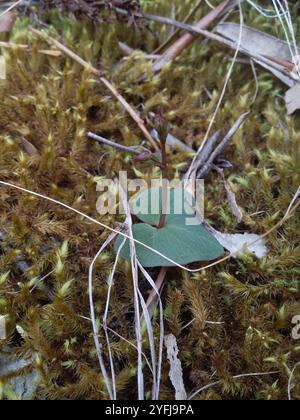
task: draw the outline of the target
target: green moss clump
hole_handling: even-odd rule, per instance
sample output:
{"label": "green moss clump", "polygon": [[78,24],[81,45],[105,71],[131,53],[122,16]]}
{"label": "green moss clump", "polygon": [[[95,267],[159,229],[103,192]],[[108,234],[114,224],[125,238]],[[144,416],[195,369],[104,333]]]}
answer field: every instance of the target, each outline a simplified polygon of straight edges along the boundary
{"label": "green moss clump", "polygon": [[[175,269],[169,271],[164,296],[166,331],[176,336],[184,371],[186,386],[190,392],[215,380],[222,380],[220,385],[200,395],[204,399],[286,399],[289,374],[299,358],[300,342],[291,338],[292,318],[300,313],[300,253],[299,240],[300,222],[298,213],[269,237],[267,258],[258,261],[252,256],[230,261],[194,276]],[[38,371],[41,379],[35,397],[54,399],[107,399],[106,389],[99,371],[89,317],[87,278],[89,264],[108,234],[105,230],[47,201],[0,187],[1,248],[0,265],[0,314],[7,316],[8,339],[0,341],[0,349],[18,357],[34,356],[33,368]],[[7,80],[0,82],[0,178],[61,201],[96,218],[97,180],[101,177],[111,177],[112,171],[126,170],[133,178],[137,172],[147,180],[155,175],[152,169],[142,172],[132,164],[129,156],[103,147],[87,139],[85,133],[92,130],[126,145],[141,144],[141,132],[110,94],[90,73],[64,57],[52,57],[38,52],[50,47],[27,31],[28,20],[24,18],[18,22],[10,39],[15,43],[31,43],[34,51],[6,50]],[[100,26],[63,19],[54,12],[51,16],[52,33],[86,60],[103,69],[128,101],[140,109],[143,117],[160,106],[175,135],[194,147],[200,146],[230,65],[228,51],[215,44],[198,41],[174,63],[155,76],[151,74],[151,66],[140,50],[151,52],[168,36],[169,28],[157,25],[137,32],[121,23],[105,24]],[[224,156],[234,167],[228,173],[229,181],[245,214],[244,224],[239,226],[230,211],[222,181],[214,172],[206,182],[206,218],[222,231],[248,231],[259,234],[268,231],[283,215],[300,183],[300,129],[297,116],[287,118],[282,97],[285,88],[270,75],[259,68],[259,95],[248,120],[234,137]],[[118,399],[136,399],[136,350],[129,342],[135,343],[131,274],[129,264],[118,264],[112,295],[108,326],[129,341],[128,343],[111,332],[112,349],[116,366]],[[252,72],[246,65],[237,64],[214,128],[229,129],[241,113],[249,109],[255,89]],[[105,310],[108,277],[114,262],[114,249],[110,249],[97,260],[94,279],[96,312],[100,320]],[[267,22],[249,7],[245,9],[247,24],[272,32],[272,21]],[[168,377],[169,362],[164,358],[162,376],[161,399],[174,399],[174,391]],[[154,0],[143,4],[152,13],[168,15],[170,2]],[[174,174],[190,156],[175,152],[171,157],[171,169]],[[183,19],[194,2],[177,0],[175,4],[179,19]],[[124,41],[138,50],[115,66],[122,57],[118,41]],[[242,373],[279,371],[263,377],[232,380],[232,376]],[[300,398],[300,369],[295,374],[294,398]],[[113,226],[121,217],[101,216],[101,222]],[[34,146],[35,153],[28,153],[25,140]],[[150,76],[142,83],[135,82],[145,72]],[[145,366],[147,389],[151,388],[150,377]],[[198,11],[197,18],[208,12],[205,6]],[[141,288],[146,294],[147,286],[141,279]],[[104,357],[108,361],[108,349],[104,347]],[[158,340],[158,323],[153,326]],[[149,351],[145,335],[144,352]],[[8,378],[0,376],[1,383],[5,384]],[[207,325],[206,321],[223,322]]]}

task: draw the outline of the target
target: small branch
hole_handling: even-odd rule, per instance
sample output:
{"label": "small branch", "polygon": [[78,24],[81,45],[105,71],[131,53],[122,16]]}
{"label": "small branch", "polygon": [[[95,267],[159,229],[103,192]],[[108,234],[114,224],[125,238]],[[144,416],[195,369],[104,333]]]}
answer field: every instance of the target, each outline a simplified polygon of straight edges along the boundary
{"label": "small branch", "polygon": [[[177,29],[163,44],[154,51],[154,54],[161,54],[164,49],[174,41],[176,40],[178,34],[179,36],[181,29],[182,28],[177,28]],[[203,0],[198,0],[197,4],[195,5],[189,13],[184,20],[184,23],[186,23],[186,25],[195,14],[198,10]]]}
{"label": "small branch", "polygon": [[132,118],[137,124],[149,142],[153,147],[157,151],[159,151],[159,147],[147,129],[145,125],[143,120],[139,117],[137,113],[129,104],[125,99],[107,79],[103,76],[102,72],[94,67],[88,63],[75,53],[64,45],[52,37],[32,27],[30,27],[31,32],[44,39],[50,44],[55,46],[66,55],[82,66],[86,69],[90,71],[98,78],[100,82],[104,84],[113,95],[121,104]]}
{"label": "small branch", "polygon": [[131,147],[122,145],[95,134],[91,132],[89,132],[86,136],[100,143],[120,150],[129,153],[133,154],[136,156],[135,160],[138,161],[151,161],[159,167],[162,168],[162,163],[155,156],[152,152],[142,146]]}
{"label": "small branch", "polygon": [[140,151],[133,147],[128,147],[117,143],[95,134],[91,132],[87,133],[88,138],[92,139],[100,143],[104,144],[108,146],[113,147],[126,152],[137,155],[140,155],[141,151]]}
{"label": "small branch", "polygon": [[18,49],[27,51],[31,49],[30,48],[27,44],[18,44],[10,42],[5,42],[1,41],[0,43],[0,47],[3,48]]}

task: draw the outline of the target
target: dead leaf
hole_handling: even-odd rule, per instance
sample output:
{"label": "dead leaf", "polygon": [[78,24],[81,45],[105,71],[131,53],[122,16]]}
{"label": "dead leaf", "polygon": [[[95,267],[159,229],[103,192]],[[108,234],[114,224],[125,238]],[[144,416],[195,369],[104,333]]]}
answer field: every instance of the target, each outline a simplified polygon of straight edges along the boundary
{"label": "dead leaf", "polygon": [[[282,72],[274,68],[266,63],[262,58],[267,58],[274,57],[274,61],[278,64],[279,61],[290,63],[292,66],[294,61],[288,43],[281,40],[269,34],[247,26],[245,25],[243,28],[241,44],[241,51],[249,54],[253,59],[257,63],[271,72],[284,83],[290,87],[294,86],[295,81],[291,73],[290,77],[282,65]],[[226,22],[218,24],[216,29],[218,33],[230,40],[236,42],[239,40],[240,32],[240,25],[235,23]],[[298,53],[300,56],[300,49],[298,49]],[[259,58],[260,55],[261,61]]]}
{"label": "dead leaf", "polygon": [[238,223],[241,223],[243,219],[243,213],[238,205],[236,200],[236,196],[232,190],[231,190],[230,186],[226,181],[225,185],[227,196],[232,212],[237,219]]}
{"label": "dead leaf", "polygon": [[[182,151],[180,152],[194,153],[194,150],[186,144],[171,134],[169,133],[167,137],[167,145],[173,150]],[[152,131],[151,129],[151,134],[155,140],[156,139],[158,142],[159,136],[157,130],[153,129]]]}
{"label": "dead leaf", "polygon": [[[293,58],[291,54],[290,48],[287,42],[281,40],[269,34],[245,25],[243,28],[243,32],[241,44],[243,48],[254,52],[259,55],[272,56],[285,61],[293,62]],[[229,39],[235,41],[239,39],[240,31],[240,25],[236,23],[226,22],[217,25],[217,32]],[[300,49],[298,49],[298,53],[300,56]]]}
{"label": "dead leaf", "polygon": [[176,338],[174,335],[170,334],[170,335],[165,336],[165,345],[167,349],[168,359],[170,363],[170,374],[169,372],[170,379],[174,387],[176,392],[176,397],[175,395],[176,400],[187,400],[187,395],[184,384],[183,379],[183,374],[181,362],[178,357],[178,352],[179,354]]}
{"label": "dead leaf", "polygon": [[222,246],[228,250],[232,254],[237,257],[239,255],[245,256],[250,252],[254,254],[259,259],[266,257],[268,253],[268,250],[265,244],[265,241],[260,239],[259,235],[246,233],[242,234],[228,234],[222,233],[214,229],[210,228],[212,233]]}
{"label": "dead leaf", "polygon": [[33,365],[34,357],[28,358],[29,359],[22,358],[18,358],[8,353],[0,353],[0,376],[1,382],[8,385],[13,393],[15,398],[19,400],[31,400],[33,399],[40,381],[41,379],[39,373],[35,370]]}
{"label": "dead leaf", "polygon": [[285,99],[287,110],[288,115],[289,115],[293,114],[296,110],[300,109],[300,84],[297,84],[291,88],[286,92]]}
{"label": "dead leaf", "polygon": [[26,152],[31,156],[39,156],[39,153],[36,147],[30,142],[25,138],[21,138],[20,141],[20,143],[23,147]]}
{"label": "dead leaf", "polygon": [[11,12],[7,12],[0,17],[0,32],[10,32],[12,29],[14,25],[16,18],[15,14]]}
{"label": "dead leaf", "polygon": [[27,359],[18,359],[13,357],[9,354],[4,353],[0,353],[0,377],[5,376],[7,376],[15,373],[31,365],[32,361],[33,360]]}

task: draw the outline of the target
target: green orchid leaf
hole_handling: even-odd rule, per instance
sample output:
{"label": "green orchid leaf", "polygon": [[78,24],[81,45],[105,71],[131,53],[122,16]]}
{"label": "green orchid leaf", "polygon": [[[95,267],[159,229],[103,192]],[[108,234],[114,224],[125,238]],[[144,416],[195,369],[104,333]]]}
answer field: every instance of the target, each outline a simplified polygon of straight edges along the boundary
{"label": "green orchid leaf", "polygon": [[[195,213],[187,206],[184,212],[177,214],[176,203],[177,198],[175,189],[170,192],[168,211],[165,227],[160,229],[157,228],[160,218],[161,204],[161,189],[143,191],[138,198],[142,202],[149,204],[148,214],[145,207],[141,209],[141,203],[137,203],[141,210],[137,215],[144,223],[137,224],[133,226],[133,237],[138,241],[145,245],[154,249],[176,263],[181,265],[185,265],[193,262],[202,261],[210,261],[221,257],[224,253],[224,249],[219,243],[205,228],[199,220],[197,224],[190,224],[192,217],[195,223]],[[163,266],[170,267],[175,265],[165,258],[159,255],[140,244],[136,244],[137,257],[143,267],[147,268]],[[130,259],[130,251],[129,240],[127,240],[120,252],[121,257],[129,261]],[[121,235],[116,239],[115,250],[117,253],[123,242],[123,238]],[[151,203],[156,205],[158,200],[158,207],[154,212],[154,207],[151,208]]]}
{"label": "green orchid leaf", "polygon": [[[202,225],[194,226],[186,226],[182,223],[177,225],[175,223],[168,225],[162,229],[158,229],[148,224],[137,224],[133,226],[133,237],[138,241],[156,250],[178,264],[183,265],[198,261],[208,261],[216,259],[220,257],[224,254],[224,249],[216,240]],[[137,257],[143,267],[149,268],[162,266],[169,267],[176,265],[165,259],[142,245],[136,244]],[[127,240],[119,254],[126,260],[130,261],[130,250],[129,241]],[[123,236],[118,236],[115,246],[117,252],[123,242]]]}

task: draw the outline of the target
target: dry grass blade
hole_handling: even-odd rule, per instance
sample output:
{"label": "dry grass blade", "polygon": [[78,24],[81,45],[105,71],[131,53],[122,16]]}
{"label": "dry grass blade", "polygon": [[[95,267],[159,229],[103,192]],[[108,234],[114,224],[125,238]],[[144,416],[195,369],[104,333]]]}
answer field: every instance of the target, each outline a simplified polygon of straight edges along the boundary
{"label": "dry grass blade", "polygon": [[89,278],[88,287],[89,295],[90,313],[93,330],[93,334],[97,355],[101,371],[110,399],[114,401],[115,393],[110,382],[103,358],[102,350],[102,346],[99,340],[99,333],[95,311],[94,305],[93,292],[93,275],[94,267],[98,259],[101,254],[105,249],[116,237],[116,233],[112,233],[109,237],[104,243],[99,250],[95,256],[89,268]]}
{"label": "dry grass blade", "polygon": [[[142,266],[138,261],[139,268],[149,283],[152,288],[152,292],[150,293],[155,293],[159,305],[160,315],[160,337],[159,352],[157,366],[157,372],[155,376],[156,380],[156,388],[157,389],[153,388],[153,395],[155,400],[159,399],[160,386],[161,376],[162,364],[163,352],[164,330],[164,314],[162,302],[160,296],[160,290],[154,282],[149,274]],[[150,320],[153,314],[147,303],[147,307],[145,308],[145,312],[149,314]]]}
{"label": "dry grass blade", "polygon": [[135,245],[135,241],[133,237],[132,224],[132,220],[129,205],[127,201],[127,197],[121,185],[119,189],[122,205],[125,210],[126,218],[126,226],[128,230],[129,235],[129,239],[131,262],[133,285],[134,300],[135,320],[135,330],[137,343],[138,355],[138,362],[137,366],[138,378],[138,400],[144,400],[145,393],[144,386],[143,364],[142,361],[143,344],[142,331],[141,320],[140,305],[140,296],[138,274],[138,263],[136,253]]}
{"label": "dry grass blade", "polygon": [[229,203],[233,214],[236,218],[238,223],[241,223],[243,219],[244,216],[243,213],[237,203],[236,196],[234,192],[231,189],[230,185],[225,181],[225,187],[227,194],[228,201]]}
{"label": "dry grass blade", "polygon": [[[161,372],[163,341],[164,332],[163,319],[163,309],[158,290],[152,278],[141,265],[138,260],[136,255],[135,244],[132,231],[132,220],[129,205],[124,190],[120,186],[120,193],[122,204],[125,210],[126,216],[126,223],[128,227],[129,234],[131,237],[130,241],[131,249],[131,261],[133,273],[133,285],[134,289],[135,311],[136,315],[135,317],[137,341],[137,346],[139,350],[138,355],[138,368],[143,369],[140,366],[140,359],[142,352],[142,342],[140,343],[142,339],[142,319],[144,319],[146,326],[151,354],[153,382],[152,395],[152,400],[158,400],[159,396]],[[139,288],[138,281],[138,268],[139,268],[152,288],[154,292],[158,297],[160,308],[160,335],[159,358],[157,365],[154,334],[151,321],[152,319],[152,313],[149,312],[148,307]],[[143,399],[141,382],[142,378],[142,370],[139,373],[139,399]],[[143,312],[143,317],[140,316],[139,307],[139,302]]]}
{"label": "dry grass blade", "polygon": [[[112,352],[108,332],[108,328],[107,323],[109,311],[110,301],[113,284],[114,277],[118,262],[119,261],[120,253],[126,241],[125,237],[116,255],[114,265],[109,277],[108,284],[108,290],[104,316],[103,317],[103,329],[105,334],[106,342],[108,350],[110,363],[110,367],[112,379],[112,383],[113,399],[116,400],[117,398],[116,379],[115,375],[115,371]],[[115,234],[112,238],[115,239]]]}

